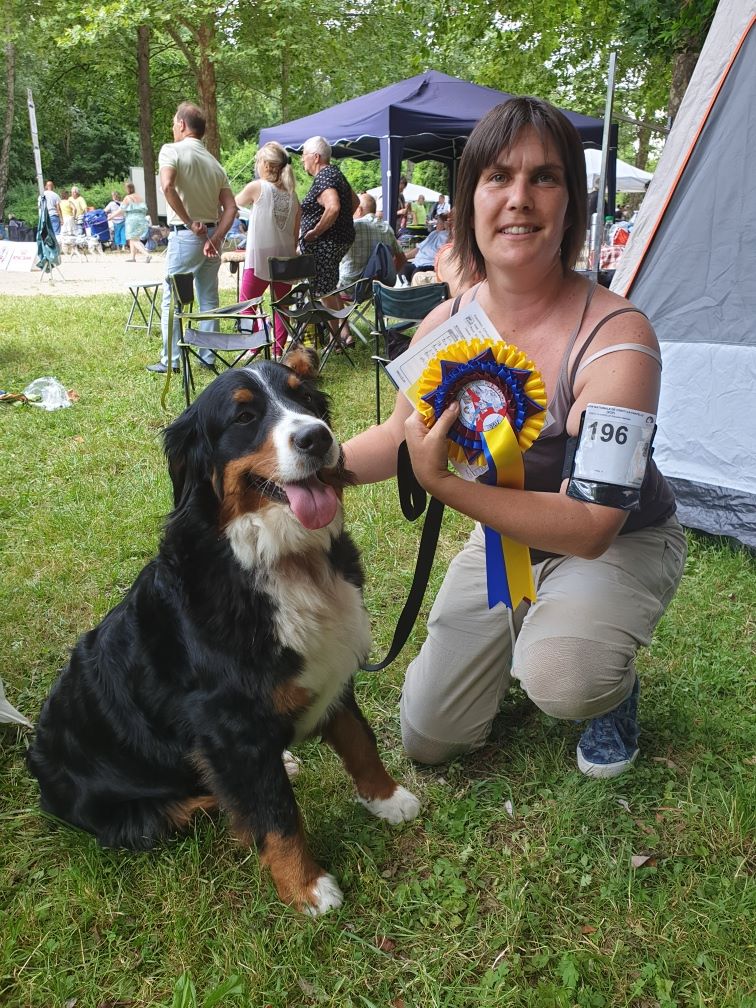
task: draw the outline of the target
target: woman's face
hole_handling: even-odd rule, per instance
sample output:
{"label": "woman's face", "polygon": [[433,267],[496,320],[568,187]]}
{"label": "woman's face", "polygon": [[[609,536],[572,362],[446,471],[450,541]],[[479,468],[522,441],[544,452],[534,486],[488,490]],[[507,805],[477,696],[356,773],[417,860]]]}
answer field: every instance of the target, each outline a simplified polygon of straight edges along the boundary
{"label": "woman's face", "polygon": [[477,243],[489,270],[492,265],[507,268],[532,265],[548,266],[557,258],[567,223],[568,196],[564,166],[555,145],[543,140],[532,126],[522,131],[510,150],[502,150],[494,163],[481,173],[473,198],[473,226]]}

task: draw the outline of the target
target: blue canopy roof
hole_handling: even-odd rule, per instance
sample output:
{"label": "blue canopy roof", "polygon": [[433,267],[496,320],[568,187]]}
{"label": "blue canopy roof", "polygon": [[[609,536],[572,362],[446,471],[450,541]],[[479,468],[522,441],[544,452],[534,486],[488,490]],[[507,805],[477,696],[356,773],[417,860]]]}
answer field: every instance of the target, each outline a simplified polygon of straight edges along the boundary
{"label": "blue canopy roof", "polygon": [[[403,159],[418,161],[432,159],[447,164],[450,169],[450,185],[453,191],[455,167],[471,131],[486,112],[514,95],[471,83],[433,70],[424,73],[305,117],[260,131],[260,144],[276,140],[289,150],[299,152],[308,138],[318,135],[324,136],[332,146],[334,156],[364,160],[381,157],[385,207],[396,207],[400,164]],[[564,113],[577,129],[584,145],[602,147],[603,120],[562,109]],[[611,146],[616,148],[616,126]]]}

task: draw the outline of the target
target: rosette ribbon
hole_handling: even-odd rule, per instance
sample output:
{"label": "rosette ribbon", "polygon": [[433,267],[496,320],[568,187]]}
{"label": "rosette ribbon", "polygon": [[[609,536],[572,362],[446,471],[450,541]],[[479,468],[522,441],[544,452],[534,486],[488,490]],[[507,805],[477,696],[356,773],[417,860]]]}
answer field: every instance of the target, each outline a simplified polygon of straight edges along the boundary
{"label": "rosette ribbon", "polygon": [[[500,341],[473,339],[458,341],[446,347],[428,362],[414,389],[419,409],[427,426],[431,427],[449,405],[456,400],[460,408],[459,415],[449,433],[449,457],[451,461],[487,469],[478,479],[487,484],[520,489],[524,486],[523,455],[539,434],[545,418],[546,394],[542,378],[531,361],[515,347]],[[534,601],[536,596],[528,548],[485,526],[486,570],[489,609],[501,602],[514,611],[524,598]]]}

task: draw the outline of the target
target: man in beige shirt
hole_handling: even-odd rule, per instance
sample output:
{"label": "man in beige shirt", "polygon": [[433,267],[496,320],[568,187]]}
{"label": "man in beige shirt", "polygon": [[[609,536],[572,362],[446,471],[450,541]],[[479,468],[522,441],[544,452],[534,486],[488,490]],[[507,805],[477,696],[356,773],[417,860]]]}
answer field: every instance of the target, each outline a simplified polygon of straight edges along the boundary
{"label": "man in beige shirt", "polygon": [[[159,152],[160,183],[169,208],[167,220],[169,233],[162,307],[163,348],[160,362],[149,366],[146,370],[164,374],[171,365],[177,372],[179,361],[177,344],[180,333],[179,324],[175,322],[170,349],[169,344],[168,321],[171,297],[170,277],[175,274],[193,273],[196,302],[200,311],[213,310],[219,306],[218,275],[223,241],[236,216],[236,205],[228,177],[220,164],[207,150],[202,142],[205,131],[205,118],[201,109],[187,101],[179,105],[173,120],[173,143],[165,144]],[[200,354],[202,362],[208,367],[213,367],[214,353],[204,349]],[[199,323],[199,329],[213,330],[213,321]]]}

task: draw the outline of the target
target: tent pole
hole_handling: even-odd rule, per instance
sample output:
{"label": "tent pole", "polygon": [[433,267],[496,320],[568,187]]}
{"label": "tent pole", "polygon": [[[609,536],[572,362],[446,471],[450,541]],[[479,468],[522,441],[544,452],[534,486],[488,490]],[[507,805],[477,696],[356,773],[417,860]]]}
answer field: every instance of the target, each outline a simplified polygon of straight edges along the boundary
{"label": "tent pole", "polygon": [[29,114],[30,128],[35,164],[39,194],[44,195],[44,182],[42,170],[41,157],[38,136],[35,108],[32,91],[29,87],[27,90],[27,102]]}
{"label": "tent pole", "polygon": [[590,239],[592,258],[592,266],[591,270],[597,282],[600,266],[600,255],[604,224],[604,208],[606,193],[607,172],[613,102],[615,82],[616,58],[616,51],[611,51],[609,58],[609,64],[606,99],[603,124],[601,166],[600,170],[597,207],[591,222]]}

